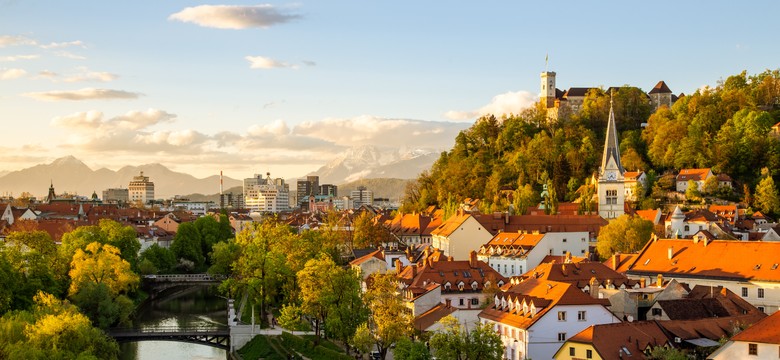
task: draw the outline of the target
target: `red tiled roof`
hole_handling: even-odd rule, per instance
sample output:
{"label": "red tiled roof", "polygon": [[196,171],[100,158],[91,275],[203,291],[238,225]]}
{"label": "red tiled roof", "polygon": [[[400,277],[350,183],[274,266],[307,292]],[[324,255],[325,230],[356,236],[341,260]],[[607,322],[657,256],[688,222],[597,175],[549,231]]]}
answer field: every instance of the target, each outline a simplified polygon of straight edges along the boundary
{"label": "red tiled roof", "polygon": [[[407,285],[407,289],[416,295],[429,291],[425,289],[430,283],[442,284],[442,292],[481,292],[486,282],[490,281],[496,284],[501,281],[506,282],[506,278],[482,261],[451,261],[446,259],[434,260],[431,254],[427,260],[423,260],[420,264],[411,264],[398,271],[398,280]],[[463,281],[464,289],[460,290],[457,285]],[[472,286],[475,281],[478,287],[473,291]],[[446,288],[446,283],[450,283],[450,289]]]}
{"label": "red tiled roof", "polygon": [[627,171],[623,174],[625,179],[630,181],[634,181],[638,180],[639,176],[644,173],[641,171]]}
{"label": "red tiled roof", "polygon": [[649,94],[662,93],[666,94],[667,93],[673,93],[665,83],[664,81],[659,81],[649,93]]}
{"label": "red tiled roof", "polygon": [[750,327],[731,338],[732,341],[756,342],[774,344],[780,344],[780,310],[771,315],[755,323]]}
{"label": "red tiled roof", "polygon": [[[620,355],[624,347],[633,354],[643,355],[646,349],[665,345],[670,342],[664,331],[658,322],[650,321],[641,321],[639,322],[626,322],[591,326],[568,339],[568,342],[587,344],[591,344],[600,357],[605,360],[619,360],[623,359]],[[564,346],[560,349],[568,348]]]}
{"label": "red tiled roof", "polygon": [[453,233],[472,215],[467,213],[459,213],[452,216],[445,221],[438,227],[431,232],[432,235],[437,235],[447,237]]}
{"label": "red tiled roof", "polygon": [[634,211],[636,215],[645,220],[653,222],[654,224],[656,223],[656,219],[662,219],[662,217],[658,215],[659,209],[652,209],[650,210],[636,210]]}
{"label": "red tiled roof", "polygon": [[421,331],[424,331],[443,318],[457,311],[457,309],[442,303],[440,303],[424,313],[418,316],[414,320],[414,328]]}
{"label": "red tiled roof", "polygon": [[382,250],[377,250],[370,253],[359,258],[354,259],[350,263],[350,265],[359,265],[373,258],[383,261],[385,261],[385,259],[382,254]]}
{"label": "red tiled roof", "polygon": [[705,180],[705,178],[710,172],[710,168],[705,168],[701,169],[682,169],[676,178],[676,181],[687,181],[692,180],[697,181],[701,181]]}
{"label": "red tiled roof", "polygon": [[533,304],[537,310],[535,316],[530,312],[524,314],[521,307],[515,307],[511,310],[507,308],[499,308],[498,304],[493,304],[482,311],[478,317],[503,323],[520,328],[528,329],[556,305],[599,305],[608,306],[610,302],[606,299],[596,299],[587,294],[570,284],[560,282],[535,279],[530,279],[518,284],[507,286],[495,295],[501,300],[504,299],[508,302]]}
{"label": "red tiled roof", "polygon": [[474,217],[486,230],[495,235],[499,232],[522,232],[531,233],[536,232],[540,233],[555,232],[588,232],[597,236],[600,228],[609,223],[599,215],[517,215],[506,217],[500,216],[473,214]]}
{"label": "red tiled roof", "polygon": [[[780,242],[749,242],[726,240],[700,241],[696,243],[689,239],[658,239],[650,241],[640,253],[628,270],[628,274],[635,274],[652,275],[663,274],[671,276],[717,278],[737,280],[760,280],[776,282],[780,282],[780,260],[777,256],[780,251]],[[667,257],[671,248],[672,258]]]}
{"label": "red tiled roof", "polygon": [[602,284],[608,281],[617,287],[624,285],[629,288],[640,282],[637,280],[630,280],[624,275],[599,262],[594,262],[583,261],[574,263],[543,263],[526,273],[523,277],[568,283],[576,286],[577,288],[582,289],[589,284],[590,280],[594,277]]}

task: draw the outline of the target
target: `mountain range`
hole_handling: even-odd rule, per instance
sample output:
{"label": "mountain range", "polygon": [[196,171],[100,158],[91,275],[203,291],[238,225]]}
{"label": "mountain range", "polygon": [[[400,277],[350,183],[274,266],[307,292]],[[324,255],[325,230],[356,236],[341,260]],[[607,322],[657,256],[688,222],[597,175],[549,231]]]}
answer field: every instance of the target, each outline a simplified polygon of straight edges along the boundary
{"label": "mountain range", "polygon": [[[155,198],[167,198],[178,194],[199,193],[215,194],[219,192],[219,175],[200,179],[188,174],[173,171],[160,164],[149,164],[137,166],[126,166],[116,171],[104,168],[93,170],[72,155],[57,159],[49,164],[42,164],[21,170],[9,172],[4,175],[0,176],[0,193],[18,196],[23,192],[28,192],[40,198],[44,197],[48,192],[49,185],[53,185],[57,194],[67,193],[88,196],[95,192],[102,198],[102,191],[108,188],[127,188],[133,177],[138,175],[143,171],[144,176],[148,176],[155,185]],[[242,185],[240,180],[224,177],[224,188]]]}
{"label": "mountain range", "polygon": [[[43,199],[48,192],[49,185],[53,185],[57,194],[67,193],[88,196],[95,192],[102,198],[102,191],[109,188],[127,188],[133,177],[142,173],[155,183],[155,198],[169,198],[175,195],[194,195],[212,197],[219,193],[219,175],[200,179],[188,174],[173,171],[160,164],[148,164],[137,166],[126,166],[116,171],[104,168],[93,170],[74,156],[66,156],[55,160],[48,164],[41,164],[20,170],[0,172],[0,195],[20,196],[24,191]],[[373,146],[359,146],[347,150],[319,169],[308,175],[319,175],[321,184],[334,184],[345,187],[338,192],[343,195],[359,185],[365,185],[375,192],[375,196],[396,199],[401,196],[406,182],[417,177],[423,171],[429,169],[439,155],[432,150],[417,149],[409,151],[398,149],[379,149]],[[224,189],[241,186],[243,181],[224,176]],[[291,190],[295,190],[296,184],[295,179],[288,179]],[[375,180],[368,183],[364,181],[368,179]]]}

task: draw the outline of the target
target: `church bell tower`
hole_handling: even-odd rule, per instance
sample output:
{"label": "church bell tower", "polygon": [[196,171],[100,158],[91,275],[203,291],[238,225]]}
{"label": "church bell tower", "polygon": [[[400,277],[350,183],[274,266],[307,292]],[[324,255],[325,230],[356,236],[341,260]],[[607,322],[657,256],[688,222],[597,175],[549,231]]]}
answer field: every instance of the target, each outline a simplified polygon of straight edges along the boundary
{"label": "church bell tower", "polygon": [[613,219],[625,214],[625,191],[624,176],[625,170],[621,164],[619,146],[612,101],[610,99],[610,110],[607,128],[604,148],[598,180],[598,207],[599,215],[606,219]]}

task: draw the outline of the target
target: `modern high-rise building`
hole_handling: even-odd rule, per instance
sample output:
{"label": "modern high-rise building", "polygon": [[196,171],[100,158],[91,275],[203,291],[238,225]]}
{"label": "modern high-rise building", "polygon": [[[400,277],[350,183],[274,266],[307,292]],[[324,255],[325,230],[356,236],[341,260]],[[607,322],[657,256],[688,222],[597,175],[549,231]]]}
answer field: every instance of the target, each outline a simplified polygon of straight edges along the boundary
{"label": "modern high-rise building", "polygon": [[338,197],[338,188],[336,185],[330,184],[324,184],[319,186],[319,195],[334,197]]}
{"label": "modern high-rise building", "polygon": [[374,196],[372,191],[367,189],[365,186],[359,186],[357,190],[353,190],[350,197],[353,204],[353,208],[358,208],[362,205],[373,205]]}
{"label": "modern high-rise building", "polygon": [[307,176],[306,179],[297,179],[297,187],[296,189],[299,199],[303,199],[310,195],[319,195],[320,193],[319,176]]}
{"label": "modern high-rise building", "polygon": [[105,203],[110,203],[127,204],[129,201],[129,189],[119,188],[110,188],[102,191],[102,201]]}
{"label": "modern high-rise building", "polygon": [[271,213],[276,213],[290,210],[289,203],[289,187],[282,178],[272,179],[269,172],[266,179],[259,174],[255,174],[254,178],[245,178],[243,186],[245,205],[251,212],[258,213],[270,212]]}
{"label": "modern high-rise building", "polygon": [[135,203],[146,204],[154,200],[154,182],[149,181],[149,177],[143,175],[143,171],[141,171],[139,176],[135,176],[128,186],[130,202]]}

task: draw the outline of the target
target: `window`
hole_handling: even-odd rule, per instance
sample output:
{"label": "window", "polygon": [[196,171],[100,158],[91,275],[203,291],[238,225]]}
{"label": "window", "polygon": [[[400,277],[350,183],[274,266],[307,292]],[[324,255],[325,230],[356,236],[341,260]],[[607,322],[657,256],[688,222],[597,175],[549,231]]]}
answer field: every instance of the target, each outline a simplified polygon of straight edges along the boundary
{"label": "window", "polygon": [[459,304],[460,306],[464,306],[464,299],[462,298],[459,299]]}
{"label": "window", "polygon": [[742,297],[748,297],[748,288],[746,287],[742,287]]}
{"label": "window", "polygon": [[690,230],[689,225],[685,225],[684,228],[685,231],[688,232]]}
{"label": "window", "polygon": [[758,306],[757,309],[758,310],[761,312],[765,312],[765,308],[762,306]]}
{"label": "window", "polygon": [[658,308],[652,308],[652,316],[662,316],[662,309]]}
{"label": "window", "polygon": [[748,354],[757,356],[758,355],[758,351],[757,344],[753,343],[749,343],[748,346]]}
{"label": "window", "polygon": [[568,241],[567,240],[566,238],[563,238],[563,241],[564,243]]}
{"label": "window", "polygon": [[578,311],[578,321],[585,321],[586,319],[586,311]]}
{"label": "window", "polygon": [[583,238],[581,238],[581,242],[586,242],[586,240],[583,236]]}
{"label": "window", "polygon": [[757,294],[758,298],[764,298],[764,289],[760,288],[757,290]]}
{"label": "window", "polygon": [[471,305],[478,305],[479,303],[479,299],[477,298],[472,298],[471,301]]}
{"label": "window", "polygon": [[593,357],[592,350],[586,350],[586,358],[588,359],[592,359]]}
{"label": "window", "polygon": [[569,347],[569,355],[571,356],[575,356],[576,352],[574,347]]}
{"label": "window", "polygon": [[514,275],[515,271],[515,265],[511,265],[511,274]]}
{"label": "window", "polygon": [[566,338],[566,333],[558,333],[558,341],[563,342],[561,341],[565,341],[567,337]]}
{"label": "window", "polygon": [[566,311],[559,311],[558,314],[558,321],[566,321]]}

